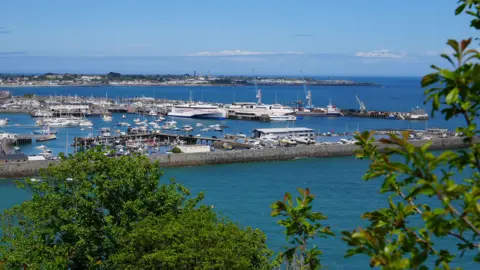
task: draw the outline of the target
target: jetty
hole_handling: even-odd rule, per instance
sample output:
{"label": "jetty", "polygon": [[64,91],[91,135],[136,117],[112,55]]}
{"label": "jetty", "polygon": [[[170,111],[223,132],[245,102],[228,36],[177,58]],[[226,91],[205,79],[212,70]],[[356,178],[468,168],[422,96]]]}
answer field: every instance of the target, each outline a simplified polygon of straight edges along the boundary
{"label": "jetty", "polygon": [[[353,144],[343,144],[321,145],[316,145],[309,145],[292,147],[272,148],[266,148],[259,150],[240,150],[220,151],[197,153],[191,153],[167,154],[148,156],[153,161],[158,162],[163,167],[170,167],[189,166],[219,164],[272,161],[294,160],[298,158],[331,157],[353,156],[359,147]],[[19,161],[6,161],[0,165],[0,178],[25,177],[34,176],[38,174],[40,170],[58,162],[54,160],[30,161],[17,160]],[[450,138],[427,140],[423,140],[411,141],[415,146],[419,147],[430,141],[431,143],[430,150],[439,150],[463,148],[467,147],[462,137],[448,137]],[[377,149],[382,151],[391,146],[377,142]]]}
{"label": "jetty", "polygon": [[97,142],[104,144],[110,144],[116,142],[123,144],[129,140],[136,140],[140,139],[145,140],[154,140],[158,142],[172,142],[177,140],[181,140],[188,144],[199,144],[210,145],[216,142],[226,141],[224,139],[209,137],[195,137],[192,135],[185,135],[166,133],[156,132],[151,133],[140,133],[106,137],[99,136],[95,137],[75,137],[74,142],[72,146],[89,146],[93,145]]}

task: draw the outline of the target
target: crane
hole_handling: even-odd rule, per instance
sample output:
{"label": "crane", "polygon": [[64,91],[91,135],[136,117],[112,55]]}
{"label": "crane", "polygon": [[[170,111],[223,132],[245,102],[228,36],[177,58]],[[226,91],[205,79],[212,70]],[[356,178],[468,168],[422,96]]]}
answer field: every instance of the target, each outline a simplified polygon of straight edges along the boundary
{"label": "crane", "polygon": [[359,105],[360,112],[366,112],[366,107],[365,103],[361,100],[360,100],[358,96],[356,96],[356,100]]}

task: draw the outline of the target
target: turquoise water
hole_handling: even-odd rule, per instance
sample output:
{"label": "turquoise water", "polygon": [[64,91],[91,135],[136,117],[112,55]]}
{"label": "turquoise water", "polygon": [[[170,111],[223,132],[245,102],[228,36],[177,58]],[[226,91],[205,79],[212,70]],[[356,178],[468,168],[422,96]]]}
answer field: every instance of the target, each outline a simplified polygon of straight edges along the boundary
{"label": "turquoise water", "polygon": [[[348,259],[342,259],[347,247],[340,239],[340,231],[353,229],[364,224],[360,217],[363,212],[386,206],[386,198],[378,193],[379,182],[364,182],[361,178],[367,167],[367,162],[348,157],[340,158],[301,159],[293,161],[221,165],[165,169],[165,174],[161,180],[166,183],[169,178],[173,178],[191,189],[194,194],[202,191],[206,194],[204,202],[244,226],[258,227],[267,234],[270,247],[277,251],[285,241],[281,229],[270,216],[270,204],[277,200],[282,199],[285,192],[289,191],[295,194],[297,187],[309,187],[313,193],[317,195],[314,206],[330,218],[325,223],[331,226],[337,234],[337,238],[319,241],[318,244],[325,254],[322,259],[329,269],[369,269],[367,257],[358,256]],[[353,78],[359,80],[382,83],[384,87],[312,87],[314,102],[317,106],[326,106],[329,98],[341,108],[356,108],[355,95],[359,95],[365,102],[369,109],[407,111],[416,106],[421,106],[423,102],[423,91],[419,86],[419,78]],[[110,97],[137,96],[141,95],[182,99],[187,99],[191,89],[198,100],[202,94],[205,101],[232,102],[234,94],[237,101],[254,101],[255,97],[254,89],[250,87],[57,87],[51,88],[38,87],[34,88],[12,88],[15,95],[32,92],[43,95],[66,94],[105,96],[106,91]],[[334,130],[340,132],[347,130],[381,128],[425,128],[426,123],[422,121],[401,121],[353,118],[305,118],[297,121],[296,125],[314,128],[322,132]],[[0,210],[10,207],[28,198],[29,194],[15,188],[11,180],[2,180],[0,184]],[[302,98],[304,90],[300,87],[263,87],[264,103],[273,102],[276,93],[280,102],[286,103],[296,99],[297,91]],[[225,120],[224,122],[214,121],[199,121],[207,124],[222,123],[231,127],[225,133],[241,131],[247,134],[256,127],[285,126],[285,123],[265,123]],[[59,129],[58,140],[44,143],[55,152],[64,151],[67,137],[79,136],[86,133],[78,129]],[[0,115],[0,117],[8,117],[13,124],[30,125],[35,122],[27,115]],[[428,121],[428,127],[446,127],[452,129],[462,121],[454,119],[448,123],[439,118]],[[2,130],[22,133],[26,133],[36,128],[30,127],[7,127]],[[474,269],[471,257],[466,256],[458,261],[466,269]],[[107,125],[100,118],[91,118],[95,125],[95,130]],[[37,152],[33,145],[23,147],[22,151],[29,153]],[[182,119],[177,121],[181,124],[200,122],[196,120]],[[442,241],[441,246],[453,246],[456,242]],[[120,115],[115,113],[112,127],[120,119]]]}
{"label": "turquoise water", "polygon": [[[270,215],[269,205],[277,200],[281,200],[286,190],[296,194],[296,187],[309,187],[316,196],[314,203],[314,209],[322,212],[328,216],[328,220],[323,223],[330,226],[338,237],[319,241],[316,244],[325,252],[322,261],[331,269],[369,269],[368,263],[369,259],[364,256],[358,256],[348,259],[342,259],[347,247],[340,239],[340,231],[345,230],[352,230],[365,224],[360,218],[362,213],[387,206],[387,199],[378,193],[380,182],[364,182],[361,178],[367,167],[367,162],[348,157],[336,158],[301,159],[293,161],[256,163],[250,164],[236,164],[164,169],[165,174],[160,181],[167,184],[170,178],[174,178],[179,182],[190,188],[192,195],[202,191],[206,194],[203,203],[214,206],[216,211],[225,215],[244,226],[250,226],[262,229],[267,234],[269,246],[274,250],[279,250],[285,242],[282,229]],[[0,184],[0,209],[4,209],[29,198],[28,193],[15,188],[11,180],[2,180]],[[471,256],[466,256],[457,262],[465,269],[475,269]],[[449,246],[453,248],[454,242],[446,241],[441,241],[440,246]]]}

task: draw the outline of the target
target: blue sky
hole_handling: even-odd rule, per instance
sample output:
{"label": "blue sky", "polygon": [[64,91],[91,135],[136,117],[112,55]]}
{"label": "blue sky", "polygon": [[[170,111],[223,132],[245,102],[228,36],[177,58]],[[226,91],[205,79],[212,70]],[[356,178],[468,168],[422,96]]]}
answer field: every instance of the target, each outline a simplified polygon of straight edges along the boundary
{"label": "blue sky", "polygon": [[195,70],[206,73],[209,69],[213,74],[251,74],[253,68],[257,74],[298,74],[301,69],[305,74],[320,75],[421,75],[429,70],[429,64],[440,62],[438,54],[446,50],[445,42],[449,37],[458,39],[476,35],[469,27],[468,16],[453,16],[457,0],[362,0],[325,1],[317,0],[294,1],[278,0],[263,1],[253,0],[232,1],[208,0],[202,1],[110,0],[55,1],[51,0],[2,0],[0,11],[0,72],[80,72],[101,73],[112,71],[127,73],[186,73]]}

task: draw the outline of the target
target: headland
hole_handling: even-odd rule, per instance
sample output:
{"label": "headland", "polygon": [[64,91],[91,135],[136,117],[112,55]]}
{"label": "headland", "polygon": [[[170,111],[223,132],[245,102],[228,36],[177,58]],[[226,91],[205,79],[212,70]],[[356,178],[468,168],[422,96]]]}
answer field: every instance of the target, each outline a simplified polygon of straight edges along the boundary
{"label": "headland", "polygon": [[367,82],[359,82],[350,80],[338,79],[330,79],[322,80],[311,78],[271,77],[263,77],[212,75],[193,74],[173,75],[124,75],[114,72],[100,75],[84,74],[63,74],[47,73],[42,75],[0,74],[0,87],[34,87],[38,86],[43,87],[68,86],[103,86],[107,85],[118,86],[243,86],[248,85],[271,86],[297,86],[301,85],[318,86],[378,86],[378,84]]}

